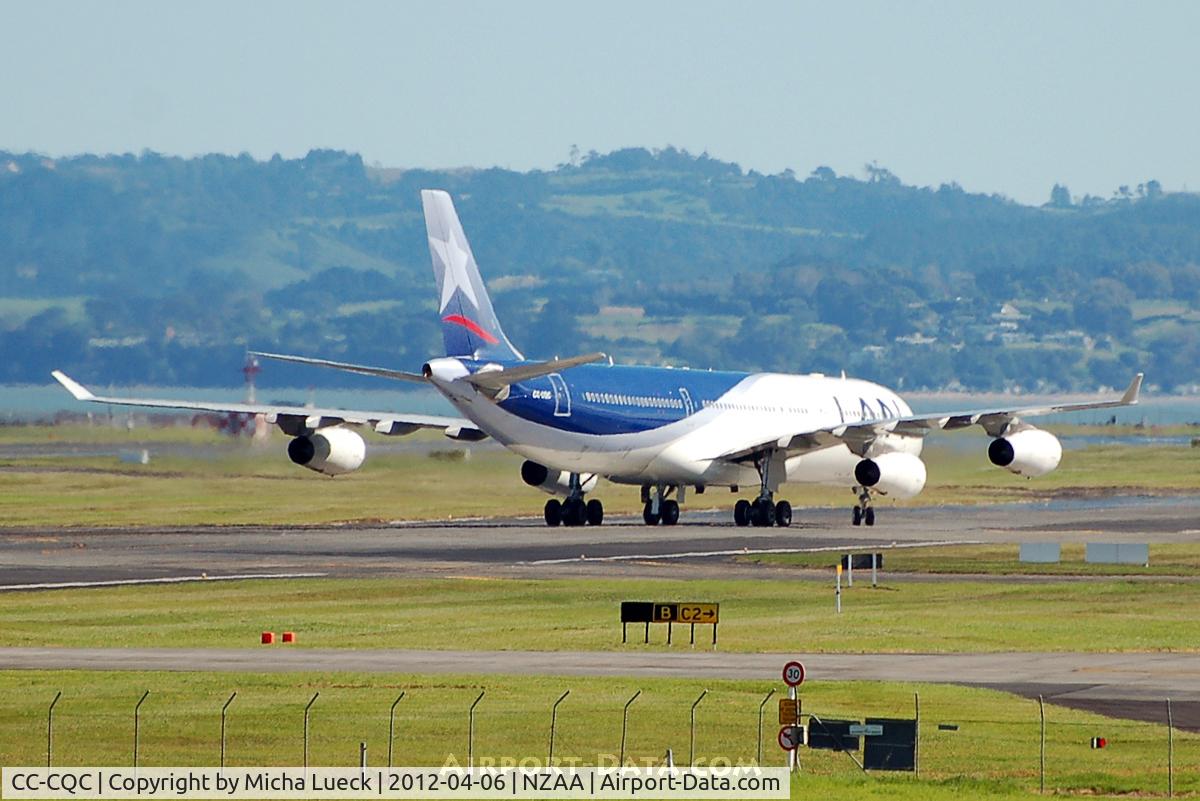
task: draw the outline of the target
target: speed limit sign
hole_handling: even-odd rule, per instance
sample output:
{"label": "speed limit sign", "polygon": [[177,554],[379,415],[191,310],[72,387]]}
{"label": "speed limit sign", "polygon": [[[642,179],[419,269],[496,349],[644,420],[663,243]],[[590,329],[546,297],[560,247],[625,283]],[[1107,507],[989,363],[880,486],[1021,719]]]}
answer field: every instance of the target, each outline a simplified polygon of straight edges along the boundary
{"label": "speed limit sign", "polygon": [[805,676],[805,669],[801,662],[795,661],[790,661],[784,666],[782,675],[784,683],[791,687],[796,687],[803,683]]}

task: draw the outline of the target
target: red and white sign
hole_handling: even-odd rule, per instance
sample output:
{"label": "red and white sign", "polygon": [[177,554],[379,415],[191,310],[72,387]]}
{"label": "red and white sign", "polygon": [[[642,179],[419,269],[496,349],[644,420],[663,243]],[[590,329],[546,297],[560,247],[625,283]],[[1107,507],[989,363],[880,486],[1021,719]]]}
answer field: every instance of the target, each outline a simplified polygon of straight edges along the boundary
{"label": "red and white sign", "polygon": [[802,739],[800,726],[785,726],[780,729],[778,737],[778,741],[781,748],[786,751],[792,751],[797,750]]}
{"label": "red and white sign", "polygon": [[790,661],[784,666],[782,674],[783,680],[789,687],[796,687],[803,683],[806,674],[804,666],[799,661]]}

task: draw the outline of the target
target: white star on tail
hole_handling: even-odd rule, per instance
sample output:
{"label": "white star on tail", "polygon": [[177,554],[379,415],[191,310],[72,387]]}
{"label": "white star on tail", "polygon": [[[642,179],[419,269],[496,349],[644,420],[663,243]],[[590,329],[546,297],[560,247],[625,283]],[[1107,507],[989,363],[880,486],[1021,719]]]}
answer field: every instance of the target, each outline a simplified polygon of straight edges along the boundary
{"label": "white star on tail", "polygon": [[457,242],[453,232],[448,231],[446,240],[429,237],[430,247],[435,251],[445,267],[443,281],[440,311],[444,311],[448,305],[456,288],[460,288],[466,297],[478,308],[478,301],[466,268],[469,262],[469,254]]}

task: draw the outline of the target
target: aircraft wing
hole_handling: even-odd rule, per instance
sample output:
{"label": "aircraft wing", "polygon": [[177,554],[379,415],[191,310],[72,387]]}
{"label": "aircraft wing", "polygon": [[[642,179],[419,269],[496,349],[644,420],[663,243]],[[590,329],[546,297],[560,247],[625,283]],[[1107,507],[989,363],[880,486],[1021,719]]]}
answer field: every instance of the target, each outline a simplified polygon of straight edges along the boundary
{"label": "aircraft wing", "polygon": [[768,450],[782,450],[792,455],[843,444],[861,456],[879,436],[886,434],[915,437],[922,437],[934,431],[959,429],[979,424],[991,437],[1003,436],[1011,424],[1021,418],[1051,414],[1137,405],[1144,374],[1137,373],[1120,399],[1113,400],[1008,408],[943,412],[867,421],[787,434],[774,440],[756,442],[721,454],[717,458],[734,461],[754,458]]}
{"label": "aircraft wing", "polygon": [[265,415],[270,422],[276,423],[291,419],[312,430],[342,423],[373,426],[376,431],[383,434],[406,434],[420,428],[441,429],[453,438],[478,439],[484,435],[472,422],[464,418],[391,412],[325,409],[302,406],[215,402],[98,396],[62,372],[57,370],[52,372],[53,377],[79,401],[140,407],[199,411],[203,412]]}

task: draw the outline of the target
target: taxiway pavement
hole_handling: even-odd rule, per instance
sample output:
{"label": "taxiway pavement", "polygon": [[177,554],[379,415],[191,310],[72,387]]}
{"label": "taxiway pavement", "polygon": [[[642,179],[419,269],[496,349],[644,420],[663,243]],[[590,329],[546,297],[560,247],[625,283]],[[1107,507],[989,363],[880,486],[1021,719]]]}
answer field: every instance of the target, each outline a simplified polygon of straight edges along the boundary
{"label": "taxiway pavement", "polygon": [[649,527],[632,518],[616,518],[599,527],[549,529],[536,520],[514,519],[304,527],[253,526],[108,529],[0,529],[0,589],[36,585],[265,574],[445,576],[478,575],[557,579],[576,576],[797,578],[796,572],[736,562],[737,555],[768,552],[839,551],[963,542],[1086,541],[1154,543],[1200,541],[1200,497],[1119,496],[1057,500],[1049,503],[917,508],[879,508],[879,524],[872,528],[851,526],[846,509],[799,510],[791,528],[738,528],[727,522],[728,512],[687,511],[682,525]]}

